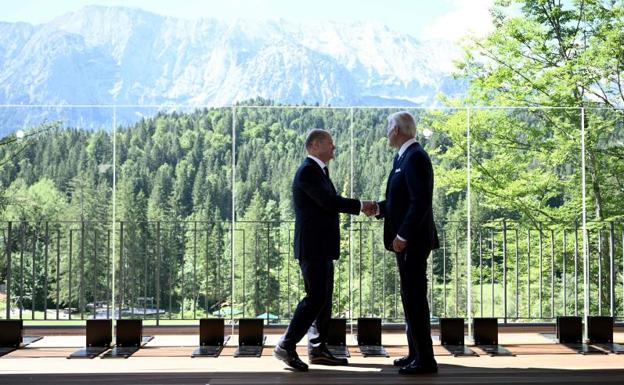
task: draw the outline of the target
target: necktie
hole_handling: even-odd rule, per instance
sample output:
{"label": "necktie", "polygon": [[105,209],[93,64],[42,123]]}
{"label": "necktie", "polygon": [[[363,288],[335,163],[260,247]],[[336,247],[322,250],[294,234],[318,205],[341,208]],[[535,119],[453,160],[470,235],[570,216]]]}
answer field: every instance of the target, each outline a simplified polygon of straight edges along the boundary
{"label": "necktie", "polygon": [[398,162],[400,158],[398,154],[399,153],[395,154],[393,161],[393,169],[397,169],[396,168],[398,164]]}
{"label": "necktie", "polygon": [[329,171],[327,167],[324,167],[323,169],[325,173],[325,174],[329,179]]}

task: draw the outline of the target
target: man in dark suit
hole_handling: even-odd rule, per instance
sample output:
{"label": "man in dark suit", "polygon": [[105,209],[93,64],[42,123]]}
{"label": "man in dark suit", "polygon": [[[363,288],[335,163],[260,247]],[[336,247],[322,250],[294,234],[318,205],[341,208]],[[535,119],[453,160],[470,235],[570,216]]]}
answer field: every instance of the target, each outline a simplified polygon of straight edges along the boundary
{"label": "man in dark suit", "polygon": [[371,215],[376,214],[378,219],[384,219],[384,242],[386,249],[395,252],[400,278],[401,295],[405,316],[409,352],[407,356],[395,360],[394,364],[401,367],[399,374],[421,374],[437,372],[437,365],[433,353],[430,331],[430,312],[427,299],[427,278],[426,273],[427,259],[431,251],[439,247],[438,237],[433,217],[432,201],[434,178],[432,165],[429,156],[420,144],[415,140],[416,126],[414,118],[409,112],[401,111],[390,116],[388,120],[387,133],[389,144],[399,150],[394,159],[393,167],[388,178],[386,190],[386,199],[378,203],[377,209],[366,214]]}
{"label": "man in dark suit", "polygon": [[296,370],[305,371],[309,368],[298,356],[295,350],[296,344],[308,333],[308,346],[309,360],[310,364],[345,365],[349,362],[345,359],[337,358],[330,353],[326,346],[329,322],[331,315],[334,269],[334,261],[339,258],[340,248],[339,213],[357,214],[361,211],[369,211],[376,206],[374,202],[345,198],[338,195],[329,175],[327,164],[332,159],[335,148],[331,135],[325,130],[315,129],[308,133],[305,144],[308,155],[296,172],[292,186],[295,214],[294,253],[299,262],[305,285],[306,295],[297,306],[290,324],[274,351],[274,356]]}

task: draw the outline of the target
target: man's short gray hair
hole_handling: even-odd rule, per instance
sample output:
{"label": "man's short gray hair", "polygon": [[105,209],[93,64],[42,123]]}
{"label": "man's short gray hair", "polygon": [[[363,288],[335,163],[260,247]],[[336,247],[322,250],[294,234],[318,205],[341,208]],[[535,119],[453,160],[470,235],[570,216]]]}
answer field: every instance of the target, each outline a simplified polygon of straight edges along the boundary
{"label": "man's short gray hair", "polygon": [[407,111],[401,111],[394,113],[388,117],[388,131],[397,126],[398,131],[411,137],[415,137],[416,133],[416,123],[415,119],[413,115]]}
{"label": "man's short gray hair", "polygon": [[307,133],[305,141],[305,149],[309,149],[315,141],[323,139],[324,137],[328,137],[332,135],[326,130],[322,129],[312,129]]}

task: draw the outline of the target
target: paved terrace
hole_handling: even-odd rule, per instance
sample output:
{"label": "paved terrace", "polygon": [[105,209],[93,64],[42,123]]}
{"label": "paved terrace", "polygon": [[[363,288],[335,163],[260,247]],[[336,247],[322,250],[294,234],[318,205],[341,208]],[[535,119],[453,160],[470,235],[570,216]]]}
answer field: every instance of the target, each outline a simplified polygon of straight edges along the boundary
{"label": "paved terrace", "polygon": [[[127,384],[267,384],[271,383],[290,384],[544,384],[624,384],[624,355],[580,355],[555,342],[554,327],[499,327],[499,342],[515,353],[516,357],[490,357],[477,347],[473,347],[480,357],[452,357],[441,345],[434,329],[434,350],[440,366],[438,375],[416,376],[399,376],[392,364],[393,359],[406,353],[406,339],[400,331],[384,330],[383,343],[391,358],[361,357],[353,335],[346,336],[351,352],[350,365],[346,367],[332,367],[312,365],[308,373],[295,373],[285,368],[283,364],[272,357],[272,349],[283,330],[279,328],[266,329],[267,342],[261,358],[233,358],[237,340],[236,331],[218,358],[189,358],[197,343],[196,327],[149,327],[145,326],[143,335],[155,335],[154,339],[129,359],[117,359],[67,360],[66,356],[84,345],[83,328],[49,328],[31,327],[26,329],[26,335],[46,335],[42,340],[0,358],[0,384]],[[624,327],[617,327],[614,334],[615,342],[624,343]],[[305,343],[301,343],[297,351],[307,361]],[[226,327],[226,335],[231,334],[231,328]]]}

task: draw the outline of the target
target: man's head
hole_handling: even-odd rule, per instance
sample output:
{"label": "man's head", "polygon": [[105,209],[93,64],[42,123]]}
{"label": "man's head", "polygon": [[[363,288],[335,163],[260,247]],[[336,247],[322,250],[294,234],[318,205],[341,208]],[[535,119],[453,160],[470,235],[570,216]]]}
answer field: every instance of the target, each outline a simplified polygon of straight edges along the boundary
{"label": "man's head", "polygon": [[416,123],[413,115],[406,111],[400,111],[393,114],[388,117],[388,123],[386,128],[386,132],[390,147],[399,148],[407,141],[415,137],[416,133]]}
{"label": "man's head", "polygon": [[306,149],[309,154],[314,156],[327,164],[334,156],[334,152],[335,148],[331,134],[327,131],[322,129],[314,129],[309,131],[306,137],[305,144]]}

